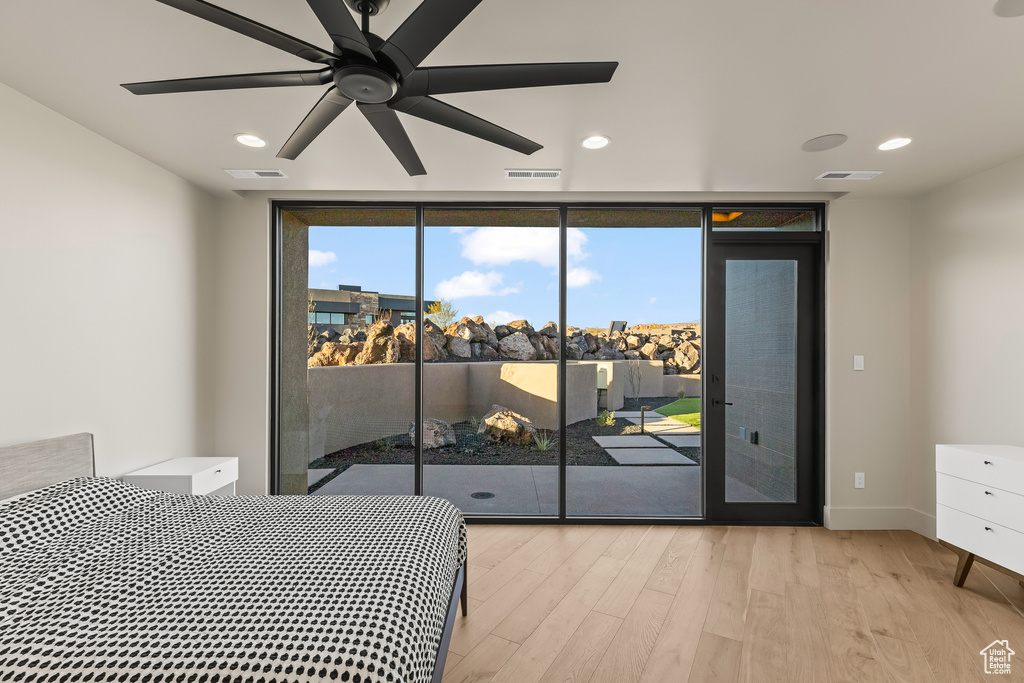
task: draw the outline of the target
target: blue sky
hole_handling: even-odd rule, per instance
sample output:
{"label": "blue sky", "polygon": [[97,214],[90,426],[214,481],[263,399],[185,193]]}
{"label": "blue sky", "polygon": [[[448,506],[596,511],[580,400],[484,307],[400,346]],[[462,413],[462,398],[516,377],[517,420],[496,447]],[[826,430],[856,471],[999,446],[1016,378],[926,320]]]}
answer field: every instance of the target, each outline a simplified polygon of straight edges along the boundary
{"label": "blue sky", "polygon": [[[700,230],[695,228],[570,228],[568,235],[568,324],[583,327],[606,327],[611,320],[626,320],[629,324],[694,322],[700,320]],[[483,315],[486,320],[498,324],[525,317],[537,328],[558,316],[558,228],[463,228],[429,227],[425,229],[424,291],[427,299],[450,298],[461,316]],[[413,227],[310,227],[309,232],[309,287],[335,289],[340,284],[361,285],[364,290],[390,294],[415,294],[415,232]]]}

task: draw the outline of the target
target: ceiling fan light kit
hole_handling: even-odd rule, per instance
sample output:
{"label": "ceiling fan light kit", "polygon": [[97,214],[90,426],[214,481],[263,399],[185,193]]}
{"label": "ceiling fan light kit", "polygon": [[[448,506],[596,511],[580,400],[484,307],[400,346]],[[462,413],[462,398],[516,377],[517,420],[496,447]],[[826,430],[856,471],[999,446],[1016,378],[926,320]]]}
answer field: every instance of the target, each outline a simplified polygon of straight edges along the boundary
{"label": "ceiling fan light kit", "polygon": [[[123,84],[126,89],[137,95],[271,87],[331,85],[277,154],[278,158],[295,159],[333,120],[352,104],[364,115],[410,176],[427,173],[396,113],[402,112],[528,155],[540,149],[542,145],[436,99],[436,95],[517,88],[609,82],[618,62],[590,62],[420,67],[422,62],[483,0],[424,0],[386,41],[369,31],[369,19],[386,9],[390,0],[306,0],[334,44],[330,52],[202,0],[157,0],[157,1],[323,66],[317,70],[258,73],[179,79]],[[352,12],[359,14],[362,24],[357,24]]]}

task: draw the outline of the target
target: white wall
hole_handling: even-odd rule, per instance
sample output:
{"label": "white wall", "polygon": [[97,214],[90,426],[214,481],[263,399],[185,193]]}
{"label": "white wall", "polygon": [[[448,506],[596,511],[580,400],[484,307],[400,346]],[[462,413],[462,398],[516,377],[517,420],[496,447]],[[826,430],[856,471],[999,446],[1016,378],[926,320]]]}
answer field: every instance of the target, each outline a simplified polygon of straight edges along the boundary
{"label": "white wall", "polygon": [[0,84],[0,351],[0,446],[81,431],[94,433],[98,474],[113,476],[172,457],[213,454],[212,341],[208,334],[213,313],[211,288],[214,200],[188,183]]}
{"label": "white wall", "polygon": [[925,200],[923,214],[915,226],[911,261],[913,341],[911,411],[912,439],[908,472],[910,506],[929,518],[934,533],[935,493],[934,448],[937,443],[993,443],[1024,446],[1024,253],[1024,158],[957,182],[931,193]]}
{"label": "white wall", "polygon": [[[910,400],[910,269],[912,224],[920,203],[911,201],[841,199],[832,203],[829,210],[827,369],[827,488],[826,525],[836,529],[913,528],[919,523],[909,510],[907,469],[910,444],[909,406]],[[865,472],[865,489],[854,489],[854,472]],[[865,371],[853,371],[854,354],[865,356]]]}

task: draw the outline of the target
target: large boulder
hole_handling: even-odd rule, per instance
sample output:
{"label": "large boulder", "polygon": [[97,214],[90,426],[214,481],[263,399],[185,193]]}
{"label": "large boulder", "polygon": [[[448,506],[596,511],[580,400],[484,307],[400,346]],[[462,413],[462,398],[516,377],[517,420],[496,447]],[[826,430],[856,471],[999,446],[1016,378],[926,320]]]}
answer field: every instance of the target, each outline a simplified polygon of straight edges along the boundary
{"label": "large boulder", "polygon": [[521,332],[516,332],[500,339],[498,346],[499,353],[504,357],[516,360],[529,361],[537,359],[537,352],[529,337]]}
{"label": "large boulder", "polygon": [[507,327],[513,332],[517,331],[527,335],[531,335],[535,333],[535,331],[528,321],[524,320],[518,320],[507,323]]}
{"label": "large boulder", "polygon": [[353,364],[364,346],[362,343],[344,344],[333,342],[325,342],[319,351],[309,358],[308,363],[308,367],[322,367],[346,365]]}
{"label": "large boulder", "polygon": [[538,331],[540,335],[553,338],[557,338],[559,335],[558,327],[556,323],[550,320],[547,324]]}
{"label": "large boulder", "polygon": [[398,341],[400,358],[401,362],[414,362],[416,354],[416,324],[410,322],[401,324],[395,328],[395,336]]}
{"label": "large boulder", "polygon": [[700,356],[698,348],[689,342],[683,342],[680,346],[675,349],[673,359],[680,372],[686,374],[693,374],[700,365]]}
{"label": "large boulder", "polygon": [[381,321],[372,325],[367,333],[367,337],[362,349],[355,358],[355,364],[363,365],[374,364],[394,363],[400,361],[400,345],[394,334],[394,329],[389,323]]}
{"label": "large boulder", "polygon": [[585,339],[580,335],[569,340],[566,345],[566,355],[569,360],[582,360],[584,356],[588,351],[588,347]]}
{"label": "large boulder", "polygon": [[446,348],[449,356],[457,358],[470,358],[472,355],[472,343],[467,339],[462,336],[452,336],[448,339]]}
{"label": "large boulder", "polygon": [[513,333],[515,330],[510,329],[507,325],[496,325],[493,329],[497,339],[499,340]]}
{"label": "large boulder", "polygon": [[594,356],[597,360],[624,360],[625,358],[624,353],[617,350],[615,342],[610,342],[597,350]]}
{"label": "large boulder", "polygon": [[[448,423],[442,420],[433,418],[425,418],[423,423],[422,440],[422,449],[431,449],[440,448],[451,445],[456,445],[457,442],[454,428]],[[408,433],[411,441],[415,444],[415,422],[410,424]]]}
{"label": "large boulder", "polygon": [[529,445],[533,443],[538,432],[531,421],[509,409],[499,405],[492,405],[491,410],[483,418],[478,429],[478,434],[483,435],[490,440],[511,443],[521,445]]}
{"label": "large boulder", "polygon": [[655,342],[648,342],[639,349],[640,355],[643,359],[652,360],[656,358],[658,351],[658,344]]}
{"label": "large boulder", "polygon": [[540,338],[541,343],[547,353],[549,359],[557,359],[559,356],[559,343],[558,339],[543,334]]}
{"label": "large boulder", "polygon": [[627,350],[631,350],[638,349],[641,345],[641,341],[639,337],[635,335],[630,335],[626,337]]}
{"label": "large boulder", "polygon": [[458,336],[470,342],[483,342],[487,341],[488,336],[483,323],[479,323],[474,319],[465,316],[460,322],[448,326],[445,330],[445,334],[453,337]]}
{"label": "large boulder", "polygon": [[542,336],[535,334],[528,337],[536,352],[536,360],[549,360],[551,358],[541,340]]}
{"label": "large boulder", "polygon": [[595,353],[600,347],[597,337],[590,333],[586,333],[584,336],[587,346],[586,351],[590,353]]}
{"label": "large boulder", "polygon": [[424,321],[424,334],[425,342],[423,354],[425,361],[442,361],[447,359],[448,354],[445,348],[447,340],[443,330],[431,320],[429,318]]}

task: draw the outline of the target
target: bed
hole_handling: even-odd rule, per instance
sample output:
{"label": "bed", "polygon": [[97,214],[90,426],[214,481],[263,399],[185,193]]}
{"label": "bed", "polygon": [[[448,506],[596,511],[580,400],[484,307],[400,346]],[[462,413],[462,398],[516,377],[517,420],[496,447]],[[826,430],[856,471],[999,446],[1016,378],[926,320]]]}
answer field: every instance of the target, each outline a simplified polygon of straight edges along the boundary
{"label": "bed", "polygon": [[401,496],[263,496],[211,497],[179,495],[141,489],[114,479],[93,476],[92,436],[83,434],[0,449],[0,681],[187,681],[198,683],[333,681],[412,683],[439,682],[460,597],[465,615],[466,530],[460,511],[442,498]]}

